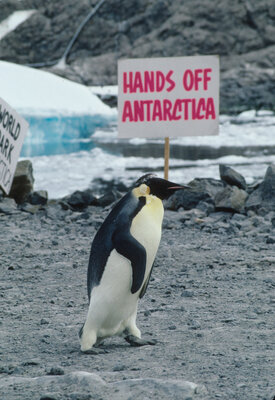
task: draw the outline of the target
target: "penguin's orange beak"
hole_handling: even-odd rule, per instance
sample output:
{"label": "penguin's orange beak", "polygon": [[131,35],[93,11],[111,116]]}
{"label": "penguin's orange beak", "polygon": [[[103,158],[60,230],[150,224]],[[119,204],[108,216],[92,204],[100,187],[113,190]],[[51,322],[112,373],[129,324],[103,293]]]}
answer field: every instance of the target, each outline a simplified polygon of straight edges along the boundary
{"label": "penguin's orange beak", "polygon": [[191,189],[191,186],[185,185],[181,185],[179,186],[174,186],[168,187],[168,190],[174,190],[187,189]]}

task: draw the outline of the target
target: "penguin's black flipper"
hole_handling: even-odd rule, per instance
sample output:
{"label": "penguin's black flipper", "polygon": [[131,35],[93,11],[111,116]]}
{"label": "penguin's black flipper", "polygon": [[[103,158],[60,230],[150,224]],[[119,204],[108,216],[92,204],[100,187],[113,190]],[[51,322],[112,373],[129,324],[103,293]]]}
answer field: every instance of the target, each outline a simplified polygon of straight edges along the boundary
{"label": "penguin's black flipper", "polygon": [[128,233],[122,230],[118,230],[114,232],[113,239],[114,246],[117,252],[127,258],[131,262],[133,279],[132,280],[131,293],[136,293],[141,287],[144,278],[146,267],[146,252],[144,247],[128,232]]}
{"label": "penguin's black flipper", "polygon": [[144,283],[144,284],[139,295],[139,298],[142,298],[145,294],[150,280],[153,268],[153,265],[148,276],[145,282]]}

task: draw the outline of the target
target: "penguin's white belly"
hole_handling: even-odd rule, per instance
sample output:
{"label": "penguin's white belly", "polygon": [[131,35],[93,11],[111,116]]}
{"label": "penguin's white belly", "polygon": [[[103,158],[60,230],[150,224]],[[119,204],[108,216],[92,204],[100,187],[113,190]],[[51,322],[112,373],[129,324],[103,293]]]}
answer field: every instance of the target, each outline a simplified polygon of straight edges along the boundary
{"label": "penguin's white belly", "polygon": [[131,294],[132,270],[130,261],[115,250],[112,250],[107,262],[100,284],[100,285],[94,288],[91,295],[89,310],[92,316],[94,328],[97,332],[97,337],[106,337],[121,333],[124,329],[123,322],[129,318],[136,310],[137,294]]}

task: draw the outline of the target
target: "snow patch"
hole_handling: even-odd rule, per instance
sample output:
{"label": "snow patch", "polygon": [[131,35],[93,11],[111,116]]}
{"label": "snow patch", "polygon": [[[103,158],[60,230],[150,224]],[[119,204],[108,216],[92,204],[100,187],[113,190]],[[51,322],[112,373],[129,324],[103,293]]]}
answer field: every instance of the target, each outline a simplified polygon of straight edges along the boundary
{"label": "snow patch", "polygon": [[0,40],[6,36],[9,33],[16,29],[17,27],[18,26],[24,22],[32,15],[37,11],[35,10],[23,10],[21,11],[17,11],[13,12],[10,16],[0,23]]}

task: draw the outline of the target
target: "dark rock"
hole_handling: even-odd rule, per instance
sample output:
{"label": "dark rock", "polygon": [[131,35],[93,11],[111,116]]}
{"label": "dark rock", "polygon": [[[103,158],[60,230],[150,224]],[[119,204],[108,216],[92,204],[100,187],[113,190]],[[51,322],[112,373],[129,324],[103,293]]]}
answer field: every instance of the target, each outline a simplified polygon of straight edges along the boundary
{"label": "dark rock", "polygon": [[228,223],[232,217],[232,213],[224,211],[217,211],[219,212],[212,213],[205,219],[209,221],[210,221],[216,225],[216,224],[221,222],[222,223]]}
{"label": "dark rock", "polygon": [[275,165],[270,165],[267,169],[263,182],[258,186],[258,188],[253,191],[248,198],[245,206],[246,210],[252,210],[263,215],[267,214],[270,211],[275,211]]}
{"label": "dark rock", "polygon": [[46,208],[46,215],[49,219],[57,221],[58,220],[63,217],[62,207],[57,203],[49,203]]}
{"label": "dark rock", "polygon": [[181,295],[181,297],[185,297],[187,298],[194,297],[194,293],[193,291],[185,290],[184,290]]}
{"label": "dark rock", "polygon": [[197,206],[197,209],[203,211],[206,215],[210,215],[209,214],[214,212],[215,211],[215,207],[213,203],[208,202],[200,201]]}
{"label": "dark rock", "polygon": [[270,237],[267,238],[266,243],[269,244],[275,244],[275,237],[270,236]]}
{"label": "dark rock", "polygon": [[97,93],[97,95],[101,100],[103,102],[108,105],[108,106],[112,108],[117,107],[117,95],[113,95],[109,94],[99,95]]}
{"label": "dark rock", "polygon": [[116,201],[121,197],[120,193],[119,193],[115,191],[112,191],[108,192],[98,199],[98,205],[102,207],[105,207],[111,204]]}
{"label": "dark rock", "polygon": [[260,188],[258,189],[257,189],[249,195],[249,196],[246,203],[245,208],[248,211],[252,210],[253,211],[257,212],[261,206],[262,202],[262,197]]}
{"label": "dark rock", "polygon": [[166,204],[166,208],[176,211],[181,207],[182,207],[187,210],[189,210],[197,206],[198,203],[202,200],[206,202],[211,200],[210,196],[207,193],[203,192],[198,192],[191,189],[186,189],[184,190],[180,190],[178,191],[170,197]]}
{"label": "dark rock", "polygon": [[194,223],[198,223],[202,221],[205,216],[206,218],[206,214],[204,211],[197,209],[193,209],[191,210],[185,211],[181,213],[180,217],[180,221],[183,222],[190,221]]}
{"label": "dark rock", "polygon": [[90,205],[98,205],[98,202],[96,198],[93,194],[91,189],[88,189],[84,191],[76,191],[70,195],[65,197],[62,201],[62,205],[64,203],[69,205],[71,209],[76,210],[81,210],[89,206]]}
{"label": "dark rock", "polygon": [[[267,169],[262,185],[261,184],[262,197],[265,203],[271,202],[274,206],[275,204],[275,165],[270,165]],[[274,212],[275,207],[271,208]]]}
{"label": "dark rock", "polygon": [[11,215],[18,212],[18,208],[16,203],[14,199],[10,198],[2,198],[4,199],[0,200],[0,213],[7,214],[7,215]]}
{"label": "dark rock", "polygon": [[124,365],[117,365],[115,366],[114,366],[113,370],[114,372],[118,372],[122,371],[127,370],[127,367]]}
{"label": "dark rock", "polygon": [[9,195],[9,197],[13,198],[16,202],[20,204],[27,200],[29,196],[33,189],[34,178],[33,177],[33,169],[31,161],[28,160],[18,161],[13,181]]}
{"label": "dark rock", "polygon": [[43,205],[47,204],[48,199],[48,195],[47,191],[43,190],[39,190],[41,191],[36,191],[32,192],[29,196],[29,202],[33,205]]}
{"label": "dark rock", "polygon": [[33,205],[28,203],[24,203],[20,206],[20,210],[21,210],[28,213],[32,214],[36,214],[41,208],[41,206],[39,205]]}
{"label": "dark rock", "polygon": [[192,188],[190,189],[179,190],[172,195],[166,202],[166,208],[170,209],[175,211],[182,207],[187,210],[194,208],[201,202],[212,204],[214,204],[214,200],[217,193],[224,188],[224,184],[220,181],[214,179],[208,178],[198,178],[191,181],[188,185]]}
{"label": "dark rock", "polygon": [[231,187],[232,186],[228,186],[218,193],[215,197],[215,204],[216,210],[221,210],[237,212],[241,212],[244,208],[246,200],[248,196],[248,195],[244,190],[240,189],[235,186]]}
{"label": "dark rock", "polygon": [[115,191],[119,192],[124,193],[128,192],[129,188],[124,183],[119,180],[114,179],[110,180],[108,180],[101,178],[97,178],[92,181],[92,187],[97,189],[100,194],[105,194],[106,192]]}
{"label": "dark rock", "polygon": [[238,223],[232,224],[235,226],[243,232],[249,232],[254,230],[253,221],[252,221],[249,219],[243,219],[245,220],[241,221]]}
{"label": "dark rock", "polygon": [[64,375],[64,369],[58,366],[54,367],[53,366],[47,374],[48,375],[57,376]]}
{"label": "dark rock", "polygon": [[219,166],[220,176],[223,181],[230,185],[234,185],[240,188],[241,189],[246,190],[246,183],[245,179],[242,175],[237,172],[232,168],[228,166],[222,164],[220,165]]}
{"label": "dark rock", "polygon": [[245,220],[246,220],[246,216],[242,214],[234,214],[231,219],[231,222],[241,223],[242,222]]}

